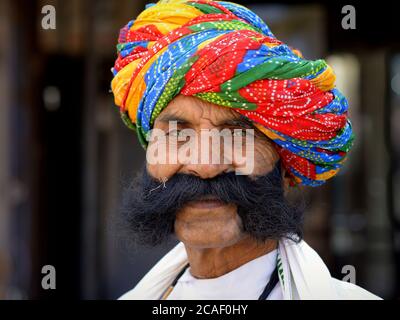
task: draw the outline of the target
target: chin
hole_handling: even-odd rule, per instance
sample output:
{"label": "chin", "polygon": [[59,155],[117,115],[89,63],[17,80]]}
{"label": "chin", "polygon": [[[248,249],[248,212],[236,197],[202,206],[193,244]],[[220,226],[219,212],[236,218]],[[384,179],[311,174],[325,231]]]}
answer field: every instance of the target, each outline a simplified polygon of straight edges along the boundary
{"label": "chin", "polygon": [[235,205],[229,204],[222,205],[224,206],[205,209],[206,208],[195,208],[191,206],[186,206],[179,211],[176,216],[174,227],[176,237],[186,245],[195,248],[220,248],[233,245],[244,237],[241,219],[237,213],[237,209]]}

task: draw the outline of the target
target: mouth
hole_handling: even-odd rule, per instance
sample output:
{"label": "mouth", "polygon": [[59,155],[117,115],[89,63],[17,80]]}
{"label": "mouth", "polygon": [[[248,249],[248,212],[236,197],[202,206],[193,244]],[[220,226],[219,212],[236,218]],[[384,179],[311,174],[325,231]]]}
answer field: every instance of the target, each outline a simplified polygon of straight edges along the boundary
{"label": "mouth", "polygon": [[191,201],[187,203],[187,206],[198,209],[209,209],[221,207],[227,205],[227,203],[221,200],[217,197],[212,195],[207,195],[198,198],[195,200]]}

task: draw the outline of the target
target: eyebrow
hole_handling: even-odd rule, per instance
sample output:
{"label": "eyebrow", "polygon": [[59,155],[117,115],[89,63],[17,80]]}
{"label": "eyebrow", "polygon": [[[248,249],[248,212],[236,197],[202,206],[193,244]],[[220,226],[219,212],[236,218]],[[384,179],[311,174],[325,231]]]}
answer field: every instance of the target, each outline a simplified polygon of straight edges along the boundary
{"label": "eyebrow", "polygon": [[[233,126],[247,128],[249,129],[254,127],[250,121],[243,116],[241,114],[239,119],[230,119],[224,120],[216,124],[212,123],[216,126]],[[171,114],[163,114],[165,115],[160,115],[157,119],[157,121],[164,122],[175,121],[179,124],[189,124],[192,122],[187,119],[183,117]]]}
{"label": "eyebrow", "polygon": [[176,121],[179,124],[187,124],[191,122],[182,117],[176,115],[170,114],[163,114],[165,115],[160,115],[157,119],[157,121],[164,122]]}
{"label": "eyebrow", "polygon": [[250,128],[254,128],[250,121],[241,116],[241,118],[237,119],[231,119],[223,121],[220,125],[225,126],[233,126],[242,127],[250,129]]}

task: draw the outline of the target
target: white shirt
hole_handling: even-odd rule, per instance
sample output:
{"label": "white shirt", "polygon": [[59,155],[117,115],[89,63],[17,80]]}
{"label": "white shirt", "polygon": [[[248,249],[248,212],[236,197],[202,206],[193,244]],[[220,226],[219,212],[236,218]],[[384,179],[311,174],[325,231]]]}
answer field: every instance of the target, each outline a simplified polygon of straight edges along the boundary
{"label": "white shirt", "polygon": [[[257,300],[265,288],[276,266],[277,250],[273,250],[267,254],[250,261],[236,269],[219,277],[210,279],[198,279],[192,276],[190,272],[190,267],[186,269],[184,273],[178,281],[173,290],[166,300]],[[266,300],[283,300],[283,294],[279,281]]]}

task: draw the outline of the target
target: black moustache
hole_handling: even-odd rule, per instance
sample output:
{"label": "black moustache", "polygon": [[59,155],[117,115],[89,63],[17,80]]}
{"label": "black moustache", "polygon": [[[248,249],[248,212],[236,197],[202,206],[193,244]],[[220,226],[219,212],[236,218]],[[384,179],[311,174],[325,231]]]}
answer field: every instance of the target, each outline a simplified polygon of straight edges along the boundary
{"label": "black moustache", "polygon": [[150,176],[146,169],[134,180],[124,193],[124,197],[121,211],[135,241],[139,244],[153,246],[165,242],[173,233],[174,223],[176,214],[187,202],[211,195],[226,203],[235,204],[242,221],[244,231],[260,241],[287,237],[298,240],[302,238],[302,229],[304,205],[291,205],[285,197],[279,160],[273,170],[265,175],[253,178],[246,175],[238,175],[234,172],[224,173],[209,179],[202,179],[194,175],[178,173],[167,180],[161,181]]}

